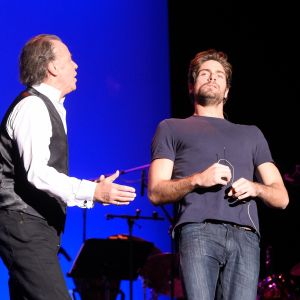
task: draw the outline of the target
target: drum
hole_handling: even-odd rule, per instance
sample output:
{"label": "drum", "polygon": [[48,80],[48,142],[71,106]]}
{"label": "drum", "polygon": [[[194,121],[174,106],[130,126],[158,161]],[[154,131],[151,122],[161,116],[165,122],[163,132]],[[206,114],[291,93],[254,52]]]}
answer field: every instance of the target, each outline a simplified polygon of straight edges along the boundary
{"label": "drum", "polygon": [[154,290],[157,294],[172,295],[176,298],[183,298],[184,296],[182,283],[179,274],[179,256],[175,254],[167,253],[160,253],[153,255],[149,256],[140,272],[140,274],[144,281],[144,285],[149,288]]}
{"label": "drum", "polygon": [[76,290],[80,295],[80,300],[115,300],[119,294],[123,293],[120,289],[120,280],[110,279],[103,277],[98,278],[74,278],[74,282],[76,286]]}
{"label": "drum", "polygon": [[290,271],[290,283],[291,289],[293,293],[294,297],[293,300],[300,300],[300,264],[299,262],[293,266]]}
{"label": "drum", "polygon": [[286,300],[293,299],[293,297],[290,292],[289,289],[289,285],[288,281],[284,275],[282,274],[273,274],[264,278],[263,280],[259,281],[258,288],[258,298],[256,299],[263,300]]}

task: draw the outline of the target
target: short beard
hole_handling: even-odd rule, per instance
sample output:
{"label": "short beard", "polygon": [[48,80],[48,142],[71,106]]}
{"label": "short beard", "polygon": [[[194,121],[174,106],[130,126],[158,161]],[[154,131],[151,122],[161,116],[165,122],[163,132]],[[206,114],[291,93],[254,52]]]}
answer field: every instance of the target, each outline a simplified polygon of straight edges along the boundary
{"label": "short beard", "polygon": [[211,89],[210,84],[204,84],[194,95],[194,99],[196,103],[202,106],[213,106],[218,105],[224,101],[224,95],[221,94],[219,90],[219,86],[218,88],[212,88]]}
{"label": "short beard", "polygon": [[223,102],[225,98],[218,94],[210,92],[208,93],[201,93],[200,91],[200,93],[194,96],[195,102],[200,105],[204,106],[208,106],[217,105]]}

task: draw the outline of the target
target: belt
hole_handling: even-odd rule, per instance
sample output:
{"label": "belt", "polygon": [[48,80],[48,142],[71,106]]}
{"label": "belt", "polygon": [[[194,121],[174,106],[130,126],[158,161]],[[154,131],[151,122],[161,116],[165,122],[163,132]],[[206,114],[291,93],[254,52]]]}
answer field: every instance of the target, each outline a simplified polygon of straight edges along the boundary
{"label": "belt", "polygon": [[239,225],[235,223],[227,222],[217,220],[213,220],[210,219],[206,220],[204,222],[216,224],[219,224],[230,225],[235,228],[241,229],[247,231],[254,232],[252,233],[257,233],[255,229],[249,226],[241,225]]}
{"label": "belt", "polygon": [[249,231],[255,233],[256,233],[256,230],[253,228],[249,226],[243,226],[235,224],[232,224],[228,223],[231,225],[236,228],[246,230],[244,231]]}

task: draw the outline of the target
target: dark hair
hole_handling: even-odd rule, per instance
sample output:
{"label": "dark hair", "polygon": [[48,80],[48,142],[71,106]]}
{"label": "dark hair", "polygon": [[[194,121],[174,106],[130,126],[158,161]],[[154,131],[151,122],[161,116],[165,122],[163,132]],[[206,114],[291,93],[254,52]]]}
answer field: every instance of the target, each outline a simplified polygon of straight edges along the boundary
{"label": "dark hair", "polygon": [[20,79],[21,83],[27,86],[31,86],[35,84],[40,84],[46,78],[47,74],[48,63],[52,61],[56,58],[53,52],[53,46],[52,41],[55,40],[62,41],[59,37],[55,35],[45,34],[41,34],[32,38],[26,43],[21,52],[19,61]]}
{"label": "dark hair", "polygon": [[227,56],[224,52],[218,51],[214,49],[211,49],[197,53],[190,63],[188,75],[188,84],[190,85],[194,85],[197,78],[199,74],[200,67],[201,67],[203,63],[209,60],[214,60],[220,63],[223,67],[225,71],[226,77],[227,86],[229,89],[231,85],[232,73],[232,68],[231,64],[227,61]]}

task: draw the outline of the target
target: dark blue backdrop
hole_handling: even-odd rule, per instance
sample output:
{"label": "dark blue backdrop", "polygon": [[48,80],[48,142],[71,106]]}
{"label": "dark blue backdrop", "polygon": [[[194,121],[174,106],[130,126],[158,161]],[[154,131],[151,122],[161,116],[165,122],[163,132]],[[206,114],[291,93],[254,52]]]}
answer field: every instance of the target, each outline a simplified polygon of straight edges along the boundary
{"label": "dark blue backdrop", "polygon": [[[66,102],[70,151],[70,174],[79,178],[93,178],[119,170],[126,170],[148,164],[150,157],[150,142],[158,122],[170,115],[168,25],[167,0],[105,1],[94,0],[82,1],[33,1],[11,1],[1,0],[0,20],[1,44],[0,50],[1,64],[1,93],[0,112],[1,118],[9,104],[22,88],[18,80],[18,58],[21,48],[28,39],[37,34],[44,33],[58,34],[68,46],[79,66],[77,91],[67,96]],[[138,196],[134,203],[127,207],[97,206],[87,212],[86,238],[104,238],[114,234],[128,234],[128,227],[126,221],[121,219],[106,220],[106,214],[125,214],[134,215],[137,208],[141,209],[141,216],[150,216],[155,209],[163,217],[163,211],[151,205],[146,195],[141,196],[141,169],[121,176],[118,181],[124,183],[133,185],[137,190]],[[69,263],[62,255],[60,258],[64,273],[69,271],[83,241],[83,211],[78,208],[69,208],[67,223],[62,245],[73,260]],[[163,252],[170,252],[170,238],[168,234],[169,221],[139,220],[133,230],[133,235],[154,243]],[[1,262],[0,267],[0,290],[1,300],[9,299],[7,285],[7,272]],[[134,299],[144,299],[141,277],[134,282]],[[123,281],[121,286],[128,300],[129,281]],[[69,289],[74,288],[73,281],[65,275]]]}

